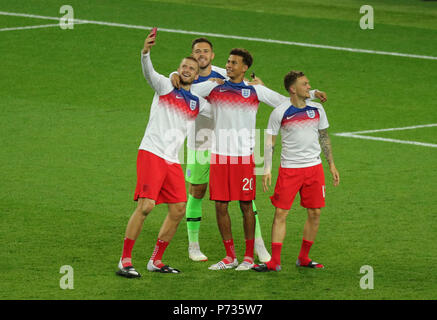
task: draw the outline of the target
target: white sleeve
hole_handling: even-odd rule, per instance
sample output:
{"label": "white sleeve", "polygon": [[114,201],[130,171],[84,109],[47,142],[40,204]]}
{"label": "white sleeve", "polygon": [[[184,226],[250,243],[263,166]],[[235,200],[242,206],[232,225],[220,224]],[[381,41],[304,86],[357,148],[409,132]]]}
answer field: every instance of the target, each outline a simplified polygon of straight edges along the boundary
{"label": "white sleeve", "polygon": [[317,89],[313,89],[315,90],[311,90],[309,91],[310,97],[310,98],[306,99],[312,101],[317,99],[317,97],[315,95],[316,92],[320,90]]}
{"label": "white sleeve", "polygon": [[319,106],[318,109],[320,116],[319,125],[318,129],[321,130],[326,129],[330,126],[329,125],[326,113],[323,107],[321,106]]}
{"label": "white sleeve", "polygon": [[275,136],[279,134],[279,132],[281,125],[281,117],[282,115],[279,109],[275,109],[270,115],[268,124],[266,132],[267,134]]}
{"label": "white sleeve", "polygon": [[223,76],[226,80],[230,80],[229,79],[227,75],[226,69],[221,68],[216,66],[212,66],[212,70],[218,73]]}
{"label": "white sleeve", "polygon": [[211,119],[213,118],[213,113],[211,104],[205,99],[201,97],[199,97],[199,114]]}
{"label": "white sleeve", "polygon": [[145,78],[149,84],[158,95],[166,94],[172,90],[171,84],[168,78],[156,72],[153,67],[150,56],[150,51],[146,54],[142,54],[141,57],[142,68],[143,74]]}
{"label": "white sleeve", "polygon": [[171,78],[174,74],[178,74],[178,71],[174,71],[170,73],[168,77],[170,80]]}
{"label": "white sleeve", "polygon": [[193,84],[191,87],[191,89],[194,93],[203,98],[207,97],[214,88],[219,85],[219,84],[213,81],[204,81],[204,82]]}
{"label": "white sleeve", "polygon": [[256,91],[258,98],[258,100],[265,103],[270,106],[274,108],[278,106],[288,100],[289,98],[286,97],[262,85],[253,85]]}

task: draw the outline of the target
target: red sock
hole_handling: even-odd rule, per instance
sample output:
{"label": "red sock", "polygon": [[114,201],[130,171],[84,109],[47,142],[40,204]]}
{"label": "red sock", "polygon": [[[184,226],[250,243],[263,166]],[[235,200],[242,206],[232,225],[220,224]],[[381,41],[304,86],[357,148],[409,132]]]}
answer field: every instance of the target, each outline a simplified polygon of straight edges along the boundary
{"label": "red sock", "polygon": [[135,243],[135,240],[130,239],[126,237],[124,240],[123,250],[122,255],[122,263],[123,267],[130,266],[132,266],[131,257],[132,250]]}
{"label": "red sock", "polygon": [[156,261],[161,261],[158,265],[156,263],[155,266],[159,268],[160,268],[165,265],[162,262],[162,258],[163,255],[166,249],[169,244],[170,243],[159,239],[158,239],[156,243],[154,251],[152,255],[151,260]]}
{"label": "red sock", "polygon": [[223,240],[224,245],[226,250],[226,253],[227,257],[232,258],[232,261],[228,261],[229,263],[233,261],[233,258],[234,260],[236,256],[235,251],[233,239],[229,239],[231,240]]}
{"label": "red sock", "polygon": [[310,241],[303,239],[301,249],[298,258],[303,266],[309,263],[310,261],[309,257],[308,257],[311,247],[314,242],[315,241]]}
{"label": "red sock", "polygon": [[250,263],[253,263],[254,251],[254,239],[246,239],[245,241],[246,245],[246,249],[244,257],[244,261],[246,261]]}
{"label": "red sock", "polygon": [[281,265],[281,255],[282,243],[272,243],[271,248],[272,246],[272,259],[277,265]]}

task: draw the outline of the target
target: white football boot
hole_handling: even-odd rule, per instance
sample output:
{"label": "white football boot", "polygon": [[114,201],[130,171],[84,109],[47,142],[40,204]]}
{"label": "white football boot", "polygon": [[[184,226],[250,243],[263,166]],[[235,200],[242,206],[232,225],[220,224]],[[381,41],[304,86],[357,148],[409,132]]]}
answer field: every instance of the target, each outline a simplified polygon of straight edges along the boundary
{"label": "white football boot", "polygon": [[116,272],[116,274],[124,277],[131,278],[136,278],[141,277],[141,274],[138,273],[133,266],[131,266],[123,267],[121,257],[118,265],[118,269]]}
{"label": "white football boot", "polygon": [[208,259],[200,250],[199,243],[197,242],[191,242],[189,245],[188,251],[189,253],[189,258],[194,261],[207,261]]}
{"label": "white football boot", "polygon": [[212,265],[207,269],[212,270],[223,270],[236,268],[238,265],[238,261],[236,258],[230,263],[225,263],[223,260],[218,262],[218,263]]}
{"label": "white football boot", "polygon": [[255,238],[254,251],[255,253],[258,257],[261,262],[265,263],[271,260],[271,256],[267,250],[265,246],[264,242],[262,238]]}
{"label": "white football boot", "polygon": [[246,271],[251,269],[256,265],[253,262],[251,263],[247,261],[243,261],[235,270],[240,271]]}

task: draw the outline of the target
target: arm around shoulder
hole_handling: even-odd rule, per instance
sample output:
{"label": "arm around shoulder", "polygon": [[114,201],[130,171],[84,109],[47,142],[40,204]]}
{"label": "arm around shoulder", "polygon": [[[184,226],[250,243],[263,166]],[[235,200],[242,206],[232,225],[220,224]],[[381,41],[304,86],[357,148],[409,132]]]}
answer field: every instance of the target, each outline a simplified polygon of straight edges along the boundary
{"label": "arm around shoulder", "polygon": [[275,108],[283,103],[289,99],[288,97],[282,95],[275,91],[268,88],[263,85],[254,85],[253,87],[255,88],[258,98],[259,101],[263,102],[272,107]]}

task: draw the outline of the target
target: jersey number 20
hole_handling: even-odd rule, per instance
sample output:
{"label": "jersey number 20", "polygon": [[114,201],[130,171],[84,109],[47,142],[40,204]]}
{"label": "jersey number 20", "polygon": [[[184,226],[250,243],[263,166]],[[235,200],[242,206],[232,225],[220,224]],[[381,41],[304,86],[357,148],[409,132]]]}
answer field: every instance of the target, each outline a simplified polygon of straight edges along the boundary
{"label": "jersey number 20", "polygon": [[249,191],[253,190],[253,178],[244,178],[243,181],[244,184],[242,190],[245,191]]}

